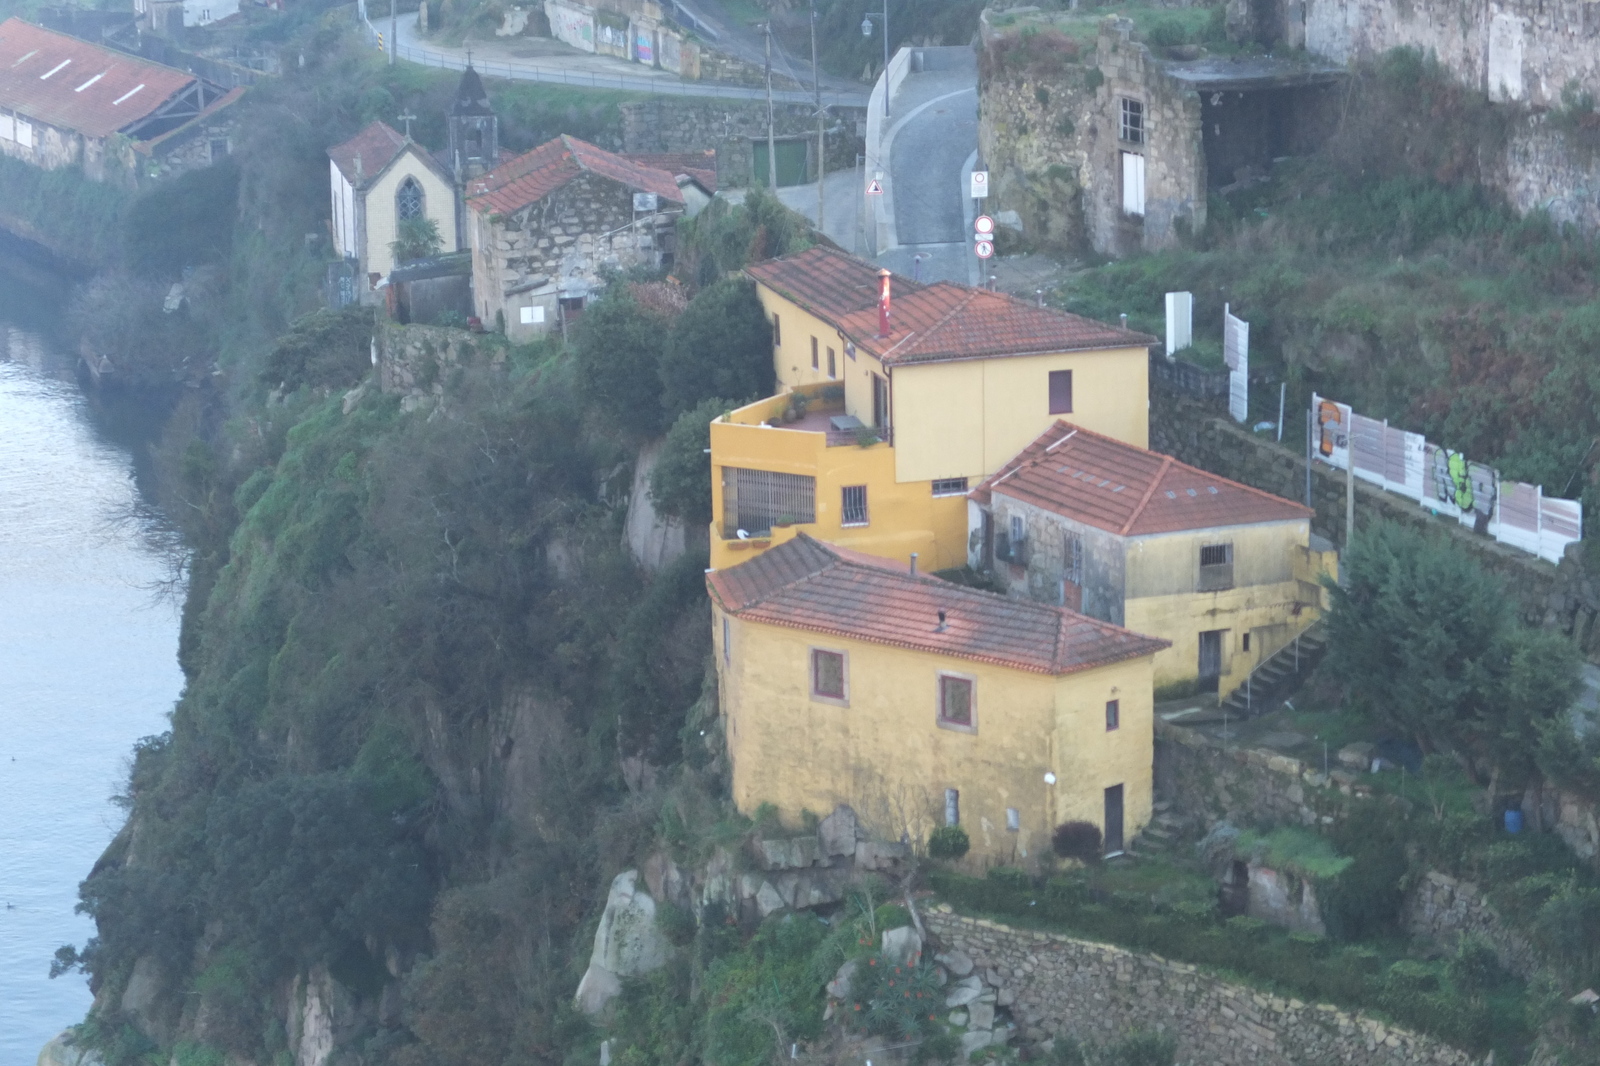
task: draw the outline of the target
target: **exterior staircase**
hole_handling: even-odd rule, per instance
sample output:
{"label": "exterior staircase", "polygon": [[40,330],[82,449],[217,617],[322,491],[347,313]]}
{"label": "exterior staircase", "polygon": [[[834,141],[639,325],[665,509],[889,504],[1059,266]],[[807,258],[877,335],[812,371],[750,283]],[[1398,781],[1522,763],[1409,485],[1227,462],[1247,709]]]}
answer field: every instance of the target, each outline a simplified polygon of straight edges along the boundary
{"label": "exterior staircase", "polygon": [[1127,853],[1136,857],[1150,857],[1173,854],[1178,844],[1183,830],[1183,819],[1172,811],[1169,801],[1158,801],[1153,806],[1153,815],[1150,821],[1139,833],[1127,849]]}
{"label": "exterior staircase", "polygon": [[1327,637],[1324,623],[1320,619],[1258,666],[1248,679],[1223,701],[1218,709],[1236,719],[1258,716],[1273,708],[1282,697],[1293,690],[1317,665],[1327,650]]}

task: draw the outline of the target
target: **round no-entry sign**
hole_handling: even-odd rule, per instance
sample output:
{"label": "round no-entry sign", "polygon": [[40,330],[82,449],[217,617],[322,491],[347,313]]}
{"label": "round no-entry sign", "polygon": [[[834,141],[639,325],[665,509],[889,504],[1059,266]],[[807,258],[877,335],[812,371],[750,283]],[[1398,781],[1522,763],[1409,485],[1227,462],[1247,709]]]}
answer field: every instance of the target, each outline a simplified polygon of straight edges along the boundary
{"label": "round no-entry sign", "polygon": [[993,234],[995,227],[994,221],[990,216],[984,215],[979,215],[974,221],[974,228],[976,233],[983,235]]}
{"label": "round no-entry sign", "polygon": [[990,258],[993,254],[993,243],[989,240],[977,240],[975,247],[976,255],[981,259],[985,259]]}

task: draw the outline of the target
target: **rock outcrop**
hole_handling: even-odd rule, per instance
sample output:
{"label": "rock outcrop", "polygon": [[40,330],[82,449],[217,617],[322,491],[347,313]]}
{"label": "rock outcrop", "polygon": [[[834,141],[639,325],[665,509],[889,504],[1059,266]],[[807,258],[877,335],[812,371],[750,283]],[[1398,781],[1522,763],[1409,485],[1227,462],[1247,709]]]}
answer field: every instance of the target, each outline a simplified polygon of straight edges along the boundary
{"label": "rock outcrop", "polygon": [[589,1015],[600,1014],[621,990],[621,978],[643,975],[663,966],[671,955],[671,946],[656,922],[656,902],[640,883],[638,870],[628,870],[614,877],[596,935],[589,966],[578,987],[575,999],[580,1010]]}

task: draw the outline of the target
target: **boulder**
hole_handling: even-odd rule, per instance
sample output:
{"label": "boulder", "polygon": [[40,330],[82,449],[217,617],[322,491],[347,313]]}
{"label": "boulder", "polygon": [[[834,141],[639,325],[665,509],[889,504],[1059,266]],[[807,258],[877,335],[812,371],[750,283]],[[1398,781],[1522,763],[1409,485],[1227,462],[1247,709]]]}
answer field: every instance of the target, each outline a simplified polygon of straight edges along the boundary
{"label": "boulder", "polygon": [[894,842],[872,841],[861,841],[856,844],[855,858],[857,869],[874,870],[887,870],[906,857],[909,850],[907,845]]}
{"label": "boulder", "polygon": [[968,1011],[959,1008],[949,1012],[948,1021],[950,1025],[959,1028],[965,1027],[969,1019],[969,1015]]}
{"label": "boulder", "polygon": [[969,1058],[976,1052],[990,1045],[992,1038],[991,1032],[987,1030],[970,1030],[962,1035],[961,1040],[962,1058]]}
{"label": "boulder", "polygon": [[787,905],[782,895],[770,881],[763,881],[755,895],[755,901],[762,919],[783,908]]}
{"label": "boulder", "polygon": [[834,812],[822,820],[818,827],[821,848],[823,855],[829,858],[854,855],[856,850],[858,822],[854,810],[848,806],[841,804],[835,807]]}
{"label": "boulder", "polygon": [[1016,999],[1016,994],[1013,988],[1007,987],[999,990],[996,999],[996,1005],[1004,1007],[1008,1007],[1015,1003]]}
{"label": "boulder", "polygon": [[821,847],[817,836],[806,836],[788,839],[760,840],[755,842],[758,857],[764,870],[800,869],[817,864],[821,857]]}
{"label": "boulder", "polygon": [[988,1003],[978,1000],[969,1005],[969,1026],[974,1029],[990,1029],[994,1026],[995,1014],[995,1007],[992,1003]]}
{"label": "boulder", "polygon": [[882,935],[882,955],[888,964],[896,966],[914,966],[920,959],[922,948],[921,938],[913,927],[904,926],[898,928],[885,930]]}
{"label": "boulder", "polygon": [[968,976],[973,972],[974,964],[970,957],[958,951],[953,951],[935,954],[935,961],[941,964],[955,977],[960,978]]}
{"label": "boulder", "polygon": [[43,1047],[37,1059],[37,1066],[103,1066],[103,1061],[99,1054],[89,1049],[72,1044],[73,1034],[70,1029],[58,1035]]}
{"label": "boulder", "polygon": [[833,979],[826,987],[826,993],[830,998],[842,1000],[850,997],[854,974],[858,965],[858,960],[851,959],[840,966]]}
{"label": "boulder", "polygon": [[965,1006],[977,1000],[982,993],[983,989],[981,979],[976,975],[971,975],[951,985],[946,997],[946,1006],[953,1007]]}
{"label": "boulder", "polygon": [[1344,746],[1337,752],[1337,759],[1340,764],[1354,771],[1361,772],[1367,772],[1371,767],[1376,748],[1374,744],[1367,742],[1355,742]]}
{"label": "boulder", "polygon": [[630,870],[620,874],[613,880],[596,934],[590,964],[580,984],[576,997],[577,1004],[584,1013],[592,1015],[601,1012],[621,989],[620,978],[642,975],[663,966],[671,953],[670,945],[655,921],[656,901],[640,886],[638,871]]}

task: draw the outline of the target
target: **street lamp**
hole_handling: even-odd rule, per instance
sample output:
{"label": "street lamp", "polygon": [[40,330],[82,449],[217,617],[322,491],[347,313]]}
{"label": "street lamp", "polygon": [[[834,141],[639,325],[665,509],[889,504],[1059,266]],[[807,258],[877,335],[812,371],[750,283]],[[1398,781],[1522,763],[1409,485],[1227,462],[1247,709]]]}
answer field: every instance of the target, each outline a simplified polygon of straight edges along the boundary
{"label": "street lamp", "polygon": [[[889,115],[889,88],[887,71],[889,60],[889,43],[888,0],[884,0],[883,9],[881,16],[883,24],[883,67],[885,83],[884,114]],[[871,38],[873,31],[873,14],[868,13],[863,16],[862,31],[864,37]]]}

